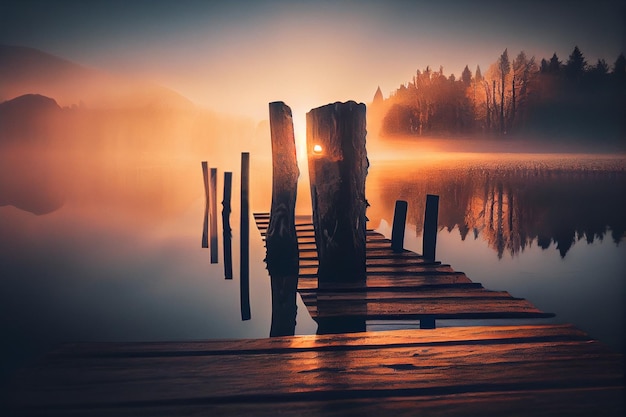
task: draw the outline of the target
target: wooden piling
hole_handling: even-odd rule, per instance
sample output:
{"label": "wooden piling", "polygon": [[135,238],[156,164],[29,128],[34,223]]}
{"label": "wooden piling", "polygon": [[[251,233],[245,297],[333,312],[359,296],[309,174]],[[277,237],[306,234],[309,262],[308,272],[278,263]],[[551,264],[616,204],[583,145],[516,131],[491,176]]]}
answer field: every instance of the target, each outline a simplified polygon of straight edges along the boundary
{"label": "wooden piling", "polygon": [[433,261],[435,260],[436,244],[438,220],[439,195],[427,195],[424,221],[423,244],[423,256],[426,260]]}
{"label": "wooden piling", "polygon": [[202,248],[208,248],[209,246],[208,236],[209,206],[209,196],[208,173],[208,165],[207,161],[202,161],[201,164],[203,173],[203,177],[205,193],[205,203],[204,216],[202,238],[202,242],[201,244]]}
{"label": "wooden piling", "polygon": [[391,237],[391,247],[394,252],[398,253],[404,250],[403,242],[404,243],[405,230],[407,211],[408,205],[407,201],[401,200],[397,200],[395,204]]}
{"label": "wooden piling", "polygon": [[217,168],[211,168],[210,171],[210,218],[210,263],[218,263],[218,249],[217,226]]}
{"label": "wooden piling", "polygon": [[241,184],[240,237],[240,294],[241,316],[242,320],[251,320],[249,289],[249,176],[250,164],[248,152],[242,152],[241,157]]}
{"label": "wooden piling", "polygon": [[224,172],[224,188],[222,206],[223,206],[222,215],[223,236],[224,268],[225,279],[233,279],[232,262],[232,231],[230,223],[232,186],[232,172]]}
{"label": "wooden piling", "polygon": [[320,288],[340,282],[365,283],[366,200],[365,195],[365,181],[369,164],[365,147],[366,127],[366,105],[351,102],[330,104],[311,110],[307,115],[307,147],[315,232],[319,262],[318,276]]}
{"label": "wooden piling", "polygon": [[266,261],[271,280],[272,300],[272,315],[270,336],[280,336],[293,335],[295,331],[296,317],[296,293],[299,269],[299,258],[298,243],[295,226],[295,209],[299,171],[297,163],[295,141],[291,109],[284,102],[271,102],[269,106],[272,153],[273,178],[272,183],[272,200],[269,224],[266,235]]}
{"label": "wooden piling", "polygon": [[[297,281],[298,267],[298,246],[295,225],[295,209],[299,171],[297,163],[295,142],[291,109],[282,102],[273,102],[269,104],[272,151],[273,178],[272,183],[272,200],[269,225],[266,235],[266,245],[269,274],[276,275],[292,275]],[[280,262],[270,263],[273,259],[280,259]]]}

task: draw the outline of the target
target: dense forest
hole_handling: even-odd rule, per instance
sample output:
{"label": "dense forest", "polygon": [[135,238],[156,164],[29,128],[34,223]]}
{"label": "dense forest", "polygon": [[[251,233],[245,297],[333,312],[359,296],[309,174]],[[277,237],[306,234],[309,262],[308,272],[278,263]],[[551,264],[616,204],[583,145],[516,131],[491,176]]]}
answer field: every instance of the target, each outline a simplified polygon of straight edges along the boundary
{"label": "dense forest", "polygon": [[371,107],[380,118],[380,132],[382,136],[403,135],[417,136],[482,134],[487,135],[537,134],[566,137],[574,136],[598,139],[623,140],[626,127],[626,59],[621,53],[611,67],[603,58],[592,64],[588,63],[579,48],[575,47],[564,64],[555,53],[550,59],[542,59],[538,62],[521,51],[513,59],[506,49],[483,74],[479,65],[473,73],[467,65],[459,78],[444,75],[443,68],[435,71],[428,67],[422,71],[418,70],[411,81],[402,85],[385,100],[379,88]]}

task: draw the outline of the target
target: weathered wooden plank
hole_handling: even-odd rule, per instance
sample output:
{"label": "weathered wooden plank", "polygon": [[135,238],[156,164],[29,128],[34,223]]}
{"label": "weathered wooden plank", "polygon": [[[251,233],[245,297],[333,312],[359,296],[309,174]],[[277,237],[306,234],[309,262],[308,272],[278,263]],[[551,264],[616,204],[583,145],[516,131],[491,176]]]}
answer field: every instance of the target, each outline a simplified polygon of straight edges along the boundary
{"label": "weathered wooden plank", "polygon": [[326,291],[320,292],[302,293],[301,296],[305,303],[315,303],[319,300],[326,301],[332,300],[336,301],[363,300],[368,300],[377,301],[384,300],[417,299],[415,300],[428,299],[457,298],[469,298],[492,299],[496,298],[505,299],[509,299],[513,298],[507,291],[492,291],[481,288],[471,288],[445,287],[408,291],[402,291],[399,295],[397,291],[392,291],[380,289],[358,293],[352,292],[340,292]]}
{"label": "weathered wooden plank", "polygon": [[[480,286],[478,283],[473,283],[464,275],[455,274],[437,275],[416,275],[410,276],[394,276],[390,275],[384,276],[368,276],[364,287],[356,284],[343,283],[327,287],[332,290],[341,289],[349,289],[358,290],[362,288],[385,288],[396,287],[400,288],[430,286],[436,286],[456,284],[473,284]],[[298,290],[309,289],[317,289],[317,279],[314,277],[299,277]]]}
{"label": "weathered wooden plank", "polygon": [[[271,213],[269,212],[260,212],[256,211],[258,212],[253,213],[255,219],[263,220],[263,219],[267,220],[271,217]],[[305,221],[311,222],[312,216],[310,215],[296,214],[295,218],[297,223],[307,222]]]}
{"label": "weathered wooden plank", "polygon": [[459,344],[476,343],[480,344],[501,343],[518,343],[522,341],[591,341],[588,335],[570,324],[542,324],[541,325],[497,326],[447,327],[425,332],[410,330],[399,330],[375,332],[326,335],[303,335],[299,336],[258,339],[218,340],[173,342],[144,342],[76,343],[62,346],[50,354],[50,358],[60,357],[121,356],[171,356],[214,355],[252,353],[282,354],[284,350],[303,350],[312,351],[332,349],[339,350],[363,348],[399,347],[412,345],[427,346],[434,344]]}
{"label": "weathered wooden plank", "polygon": [[[422,259],[424,258],[413,252],[407,251],[399,253],[390,253],[388,249],[382,248],[366,248],[366,263],[372,260],[379,259],[392,259],[415,260]],[[305,254],[301,253],[299,258],[302,260],[318,260],[317,254],[314,249],[310,252]],[[428,262],[424,260],[424,263]]]}
{"label": "weathered wooden plank", "polygon": [[542,312],[526,300],[510,298],[503,299],[497,298],[484,298],[453,297],[449,298],[419,298],[408,299],[402,298],[379,300],[355,299],[338,302],[331,300],[319,300],[315,303],[307,304],[307,309],[313,318],[346,317],[363,317],[367,320],[396,319],[419,319],[423,317],[432,317],[438,319],[476,319],[550,317],[552,315]]}
{"label": "weathered wooden plank", "polygon": [[[460,380],[450,380],[443,370],[449,368],[475,368],[488,365],[503,365],[499,370],[510,376],[518,365],[526,364],[531,369],[541,372],[541,365],[559,368],[554,362],[594,362],[598,365],[603,364],[622,365],[623,358],[596,342],[522,340],[515,343],[444,343],[436,345],[382,346],[374,349],[306,350],[285,350],[278,354],[264,353],[247,353],[239,350],[229,355],[118,357],[67,357],[44,363],[22,372],[16,381],[17,385],[26,382],[33,387],[45,387],[49,382],[57,381],[61,384],[105,383],[115,381],[133,384],[156,375],[163,379],[199,378],[201,384],[213,385],[214,381],[205,381],[207,377],[236,379],[249,390],[264,390],[266,385],[262,380],[246,379],[255,375],[263,375],[264,369],[275,368],[272,373],[291,374],[315,373],[319,375],[343,372],[353,374],[373,372],[381,377],[379,381],[353,380],[354,387],[384,388],[384,382],[402,384],[406,381],[415,386],[426,388],[434,383],[429,380],[420,380],[420,375],[444,374],[435,376],[447,385],[454,386],[478,379],[490,380],[498,377],[485,370],[482,375]],[[621,376],[619,368],[605,368],[599,367],[587,375],[575,375],[576,379],[592,380],[594,375],[609,379]],[[296,380],[293,385],[285,380],[284,393],[298,389]],[[246,369],[238,375],[231,375],[230,369]],[[567,368],[579,365],[568,363],[561,371],[568,372]],[[231,392],[221,392],[232,395],[241,391],[233,387]],[[505,366],[514,364],[513,369],[506,370]],[[66,375],[68,379],[58,379],[59,375]],[[38,375],[37,379],[30,379],[31,375]],[[310,381],[314,387],[317,381]]]}
{"label": "weathered wooden plank", "polygon": [[[374,263],[366,266],[366,271],[368,276],[375,275],[395,275],[399,274],[404,275],[411,275],[428,274],[432,275],[463,274],[462,272],[455,271],[448,265],[436,265],[428,264],[424,265],[416,264],[403,264],[399,265]],[[317,271],[317,267],[313,265],[312,266],[304,265],[300,267],[300,276],[316,276]]]}
{"label": "weathered wooden plank", "polygon": [[[390,252],[390,249],[385,247],[366,247],[366,254],[368,259],[374,259],[383,257],[386,258],[424,258],[419,255],[413,252],[406,251],[401,253],[396,253]],[[315,251],[315,247],[311,245],[312,250]],[[315,259],[317,259],[317,255],[315,255]]]}
{"label": "weathered wooden plank", "polygon": [[272,360],[273,355],[239,353],[220,356],[72,358],[49,362],[22,374],[11,394],[12,405],[23,407],[38,405],[48,410],[52,406],[76,405],[93,406],[117,404],[126,407],[134,407],[196,403],[209,404],[239,404],[245,402],[315,401],[320,402],[343,399],[417,397],[437,395],[455,398],[460,394],[558,389],[605,388],[614,393],[623,388],[621,369],[623,358],[597,343],[573,341],[524,341],[482,344],[470,339],[470,343],[450,343],[367,349],[356,347],[350,349],[282,352],[280,361]]}
{"label": "weathered wooden plank", "polygon": [[[438,266],[442,263],[438,261],[432,262],[426,261],[422,258],[416,257],[385,257],[369,258],[368,256],[366,263],[366,267],[375,268],[381,266],[392,266],[396,267],[415,266]],[[318,266],[317,257],[300,257],[300,265],[306,267]]]}

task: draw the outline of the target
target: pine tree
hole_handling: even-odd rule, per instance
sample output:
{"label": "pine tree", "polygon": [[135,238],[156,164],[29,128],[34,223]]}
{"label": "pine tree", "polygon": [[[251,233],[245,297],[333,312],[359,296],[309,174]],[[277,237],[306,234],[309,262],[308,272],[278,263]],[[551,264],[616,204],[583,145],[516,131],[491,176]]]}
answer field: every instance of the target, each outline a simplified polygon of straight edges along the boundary
{"label": "pine tree", "polygon": [[548,71],[550,73],[556,73],[560,72],[561,67],[561,63],[556,54],[557,53],[554,53],[549,62]]}
{"label": "pine tree", "polygon": [[461,76],[461,80],[466,87],[469,87],[471,83],[472,78],[472,74],[467,65],[466,65],[463,71]]}
{"label": "pine tree", "polygon": [[608,65],[604,59],[598,59],[597,63],[596,64],[593,69],[593,72],[598,75],[605,75],[608,73],[609,69]]}
{"label": "pine tree", "polygon": [[626,59],[623,53],[621,53],[618,57],[614,64],[613,70],[613,74],[619,78],[622,79],[626,78]]}
{"label": "pine tree", "polygon": [[576,45],[574,49],[571,53],[565,66],[565,71],[568,76],[574,78],[579,78],[584,72],[587,66],[587,64],[582,53]]}
{"label": "pine tree", "polygon": [[379,85],[375,93],[372,104],[375,105],[381,105],[384,100],[382,92],[380,88],[380,86]]}

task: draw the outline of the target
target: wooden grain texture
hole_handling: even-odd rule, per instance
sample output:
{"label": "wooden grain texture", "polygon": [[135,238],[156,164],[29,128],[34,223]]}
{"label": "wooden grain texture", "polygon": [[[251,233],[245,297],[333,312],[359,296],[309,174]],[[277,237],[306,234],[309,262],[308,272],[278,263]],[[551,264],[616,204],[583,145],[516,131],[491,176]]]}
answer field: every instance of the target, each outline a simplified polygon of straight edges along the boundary
{"label": "wooden grain texture", "polygon": [[548,341],[560,341],[565,340],[591,342],[589,336],[570,324],[548,324],[544,325],[452,327],[423,332],[417,332],[413,330],[401,330],[381,332],[328,335],[306,335],[294,337],[281,337],[266,339],[222,340],[173,342],[94,343],[78,343],[65,345],[49,354],[49,358],[64,357],[98,357],[121,356],[163,356],[216,355],[250,353],[270,353],[281,354],[283,350],[310,350],[347,349],[391,347],[414,345],[427,345],[472,343],[477,344],[503,343],[525,339]]}
{"label": "wooden grain texture", "polygon": [[316,247],[320,261],[318,274],[320,286],[324,286],[328,283],[345,282],[361,282],[365,280],[366,213],[365,184],[369,164],[367,159],[366,140],[366,105],[350,101],[343,103],[337,102],[312,109],[306,115],[306,138],[312,208]]}
{"label": "wooden grain texture", "polygon": [[[473,320],[484,319],[495,319],[544,318],[554,316],[538,309],[528,301],[514,297],[506,292],[493,292],[470,280],[464,273],[456,271],[449,265],[425,258],[409,251],[393,252],[391,241],[378,232],[368,231],[366,235],[366,282],[345,282],[329,283],[323,289],[318,288],[318,266],[315,239],[309,229],[303,231],[300,225],[297,229],[298,243],[300,251],[298,289],[310,315],[321,324],[321,319],[350,320],[422,320],[421,327],[434,326],[437,319]],[[267,216],[259,213],[255,218],[260,231],[265,230]]]}
{"label": "wooden grain texture", "polygon": [[[4,406],[8,415],[190,415],[198,412],[214,415],[270,415],[303,415],[354,415],[365,410],[376,413],[400,415],[474,415],[562,415],[579,415],[580,407],[597,415],[622,415],[624,389],[622,377],[623,358],[570,325],[447,328],[426,331],[414,330],[340,335],[284,337],[272,339],[164,343],[68,345],[32,368],[23,370],[14,381]],[[530,402],[536,407],[524,407]],[[583,395],[586,401],[576,400]]]}
{"label": "wooden grain texture", "polygon": [[[542,325],[454,327],[426,330],[411,330],[215,341],[76,344],[63,346],[36,364],[19,372],[3,397],[0,414],[10,416],[194,416],[198,415],[247,416],[425,416],[624,416],[624,358],[570,325],[547,324]],[[471,299],[489,304],[516,299],[505,292],[488,291],[462,274],[420,275],[414,272],[405,276],[377,275],[368,277],[366,288],[345,286],[324,290],[300,288],[301,295],[314,307],[329,301],[383,306],[387,304],[407,305],[411,312],[433,301],[448,312]],[[300,285],[315,284],[315,278],[303,278]]]}

